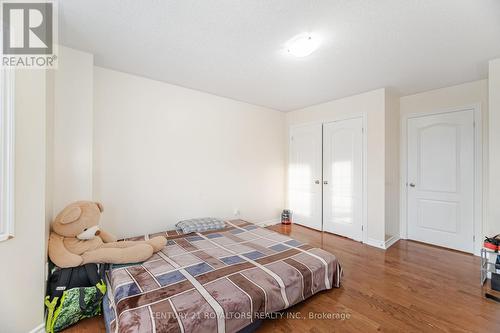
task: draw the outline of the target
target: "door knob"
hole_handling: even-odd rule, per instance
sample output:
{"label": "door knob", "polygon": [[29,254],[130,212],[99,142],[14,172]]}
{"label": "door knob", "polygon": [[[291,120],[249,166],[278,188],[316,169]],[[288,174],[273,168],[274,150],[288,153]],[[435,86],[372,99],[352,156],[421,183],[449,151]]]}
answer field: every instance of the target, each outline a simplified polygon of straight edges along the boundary
{"label": "door knob", "polygon": [[325,185],[328,185],[328,181],[324,180],[326,181],[323,181],[324,186]]}
{"label": "door knob", "polygon": [[315,180],[314,183],[316,184],[320,184],[320,181],[319,180]]}
{"label": "door knob", "polygon": [[410,183],[409,186],[414,188],[416,185],[414,183]]}

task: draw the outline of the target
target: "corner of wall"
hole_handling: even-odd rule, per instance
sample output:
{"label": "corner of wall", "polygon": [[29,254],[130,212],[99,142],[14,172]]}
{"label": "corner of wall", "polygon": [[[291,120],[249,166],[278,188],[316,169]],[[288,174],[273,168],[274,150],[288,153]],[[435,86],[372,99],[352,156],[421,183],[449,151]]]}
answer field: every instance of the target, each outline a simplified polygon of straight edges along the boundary
{"label": "corner of wall", "polygon": [[54,105],[53,128],[53,163],[52,196],[53,214],[55,215],[70,202],[78,200],[92,200],[93,148],[93,64],[94,60],[92,54],[62,46],[59,49],[59,61],[58,68],[54,74]]}
{"label": "corner of wall", "polygon": [[386,240],[397,236],[399,239],[400,229],[399,209],[400,195],[400,177],[399,173],[400,165],[400,97],[397,91],[388,87],[385,91],[385,148],[386,150],[385,159],[385,236]]}
{"label": "corner of wall", "polygon": [[53,219],[53,215],[54,205],[53,201],[54,195],[53,189],[54,181],[54,123],[55,101],[55,75],[54,70],[47,70],[46,83],[46,145],[46,149],[45,198],[45,217],[44,250],[44,268],[45,282],[48,278],[48,244],[50,232],[50,225]]}
{"label": "corner of wall", "polygon": [[489,166],[488,170],[489,188],[487,199],[488,211],[485,215],[487,218],[487,228],[486,233],[494,235],[500,232],[500,179],[498,170],[500,170],[500,84],[500,58],[489,61],[488,102],[488,110],[489,124],[488,128],[489,142]]}

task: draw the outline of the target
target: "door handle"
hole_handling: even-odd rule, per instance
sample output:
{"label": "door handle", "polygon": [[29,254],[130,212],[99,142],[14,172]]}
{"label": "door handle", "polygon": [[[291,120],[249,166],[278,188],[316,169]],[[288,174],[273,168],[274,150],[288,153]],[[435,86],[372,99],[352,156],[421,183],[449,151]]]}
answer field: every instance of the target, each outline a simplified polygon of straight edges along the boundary
{"label": "door handle", "polygon": [[328,185],[328,181],[324,180],[326,181],[323,181],[324,186],[325,185]]}
{"label": "door handle", "polygon": [[315,180],[314,183],[316,184],[320,184],[320,181],[319,180]]}
{"label": "door handle", "polygon": [[412,183],[410,183],[409,186],[414,188],[415,186],[416,188],[416,184]]}

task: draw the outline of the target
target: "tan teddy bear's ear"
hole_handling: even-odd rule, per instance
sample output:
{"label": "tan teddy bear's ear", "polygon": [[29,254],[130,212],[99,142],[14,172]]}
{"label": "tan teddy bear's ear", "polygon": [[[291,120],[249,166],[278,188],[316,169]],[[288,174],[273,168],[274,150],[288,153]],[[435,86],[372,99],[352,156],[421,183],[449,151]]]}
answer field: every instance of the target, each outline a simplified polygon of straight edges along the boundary
{"label": "tan teddy bear's ear", "polygon": [[101,213],[104,211],[103,205],[99,202],[95,202]]}
{"label": "tan teddy bear's ear", "polygon": [[70,208],[66,211],[63,211],[61,214],[60,220],[59,220],[61,224],[66,224],[71,223],[79,219],[82,213],[82,211],[80,207],[75,206]]}

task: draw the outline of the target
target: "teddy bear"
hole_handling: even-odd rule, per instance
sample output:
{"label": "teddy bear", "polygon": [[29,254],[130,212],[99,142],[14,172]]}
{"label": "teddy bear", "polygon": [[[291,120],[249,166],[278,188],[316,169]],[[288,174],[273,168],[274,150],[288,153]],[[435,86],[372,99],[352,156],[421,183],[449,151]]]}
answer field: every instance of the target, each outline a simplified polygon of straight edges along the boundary
{"label": "teddy bear", "polygon": [[166,237],[159,236],[143,241],[117,241],[114,236],[99,228],[99,222],[103,207],[100,203],[89,201],[79,201],[70,204],[59,213],[51,224],[48,252],[51,261],[56,265],[63,268],[74,267],[90,263],[112,263],[117,264],[141,262],[146,260],[159,251],[166,245]]}

